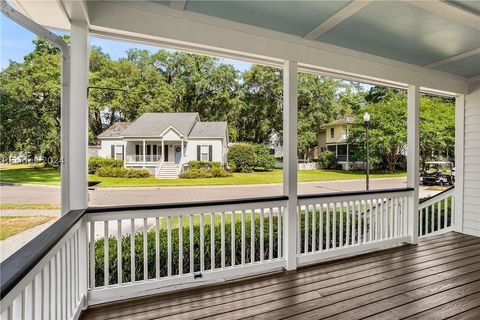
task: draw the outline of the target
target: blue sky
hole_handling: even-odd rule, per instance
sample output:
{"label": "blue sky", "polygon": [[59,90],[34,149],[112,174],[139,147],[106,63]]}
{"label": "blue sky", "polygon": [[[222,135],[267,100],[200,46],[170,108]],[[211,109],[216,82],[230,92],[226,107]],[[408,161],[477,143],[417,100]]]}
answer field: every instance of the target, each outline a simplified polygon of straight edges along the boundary
{"label": "blue sky", "polygon": [[[1,39],[0,44],[0,68],[3,69],[8,65],[10,60],[19,62],[23,61],[23,57],[27,54],[32,51],[34,47],[32,42],[36,37],[34,34],[7,18],[2,14],[0,17],[0,35]],[[103,51],[109,54],[111,58],[116,60],[127,55],[124,53],[131,48],[145,49],[153,52],[160,48],[140,44],[106,39],[90,36],[90,44],[93,45],[102,47]],[[243,71],[251,66],[252,64],[242,61],[227,59],[221,59],[222,63],[231,64],[238,70]]]}

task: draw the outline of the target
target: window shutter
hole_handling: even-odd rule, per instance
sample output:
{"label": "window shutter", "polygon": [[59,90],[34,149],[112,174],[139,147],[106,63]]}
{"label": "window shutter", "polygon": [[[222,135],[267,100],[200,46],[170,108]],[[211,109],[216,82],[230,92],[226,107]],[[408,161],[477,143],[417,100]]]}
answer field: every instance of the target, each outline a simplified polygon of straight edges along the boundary
{"label": "window shutter", "polygon": [[212,145],[209,145],[209,160],[211,163],[212,159]]}
{"label": "window shutter", "polygon": [[125,147],[126,146],[122,145],[122,153],[121,160],[124,160],[125,151]]}
{"label": "window shutter", "polygon": [[201,153],[201,146],[199,145],[197,145],[197,161],[200,161]]}
{"label": "window shutter", "polygon": [[114,159],[115,157],[115,145],[111,145],[111,158]]}

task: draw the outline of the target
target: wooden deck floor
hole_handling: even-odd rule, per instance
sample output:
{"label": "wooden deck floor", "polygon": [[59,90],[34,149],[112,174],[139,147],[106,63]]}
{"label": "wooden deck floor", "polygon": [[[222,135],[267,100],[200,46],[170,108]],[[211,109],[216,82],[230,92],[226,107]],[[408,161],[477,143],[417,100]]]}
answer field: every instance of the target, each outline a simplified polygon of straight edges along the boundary
{"label": "wooden deck floor", "polygon": [[82,314],[83,319],[197,319],[201,318],[216,319],[242,319],[246,318],[265,319],[399,319],[480,319],[480,238],[453,233],[449,233],[422,240],[418,246],[406,246],[305,268],[293,273],[277,273],[261,277],[176,293],[126,301],[120,303],[92,307]]}

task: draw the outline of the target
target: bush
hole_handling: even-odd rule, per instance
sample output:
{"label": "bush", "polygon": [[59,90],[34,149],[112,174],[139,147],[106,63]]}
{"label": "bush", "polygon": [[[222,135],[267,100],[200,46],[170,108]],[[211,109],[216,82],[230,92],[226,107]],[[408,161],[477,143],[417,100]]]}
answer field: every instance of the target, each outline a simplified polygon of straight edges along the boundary
{"label": "bush", "polygon": [[336,157],[334,153],[328,150],[327,150],[320,153],[318,158],[317,161],[318,162],[321,169],[336,169],[337,165],[337,161]]}
{"label": "bush", "polygon": [[104,167],[122,168],[124,164],[122,160],[117,160],[109,158],[95,157],[91,157],[88,161],[88,173],[91,174],[95,174],[99,168]]}
{"label": "bush", "polygon": [[271,170],[275,165],[277,161],[275,157],[271,154],[270,153],[270,149],[268,146],[260,144],[256,144],[254,145],[255,157],[255,167],[257,168],[261,168],[265,170]]}
{"label": "bush", "polygon": [[221,163],[220,162],[216,162],[198,161],[189,161],[188,164],[188,169],[206,169],[219,168],[221,167]]}
{"label": "bush", "polygon": [[98,168],[95,174],[100,177],[106,177],[129,178],[145,178],[150,176],[151,174],[148,170],[144,169],[137,169],[118,167],[112,167],[104,166],[106,167],[102,167]]}
{"label": "bush", "polygon": [[251,144],[243,143],[236,143],[229,147],[227,158],[228,157],[229,164],[232,161],[235,165],[234,171],[239,172],[252,172],[255,166],[256,162],[255,152],[254,148]]}
{"label": "bush", "polygon": [[232,174],[225,170],[219,167],[214,167],[212,168],[211,168],[190,169],[184,172],[179,175],[179,178],[184,179],[210,178],[215,177],[227,177],[232,176]]}

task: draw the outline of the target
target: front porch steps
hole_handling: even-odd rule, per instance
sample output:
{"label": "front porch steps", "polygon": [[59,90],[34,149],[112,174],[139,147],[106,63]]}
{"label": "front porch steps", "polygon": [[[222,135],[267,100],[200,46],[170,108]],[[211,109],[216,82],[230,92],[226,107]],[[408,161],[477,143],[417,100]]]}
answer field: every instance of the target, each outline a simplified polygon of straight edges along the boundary
{"label": "front porch steps", "polygon": [[178,168],[177,164],[166,162],[162,164],[157,173],[157,178],[162,179],[174,179],[178,178],[177,172]]}

